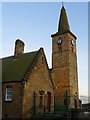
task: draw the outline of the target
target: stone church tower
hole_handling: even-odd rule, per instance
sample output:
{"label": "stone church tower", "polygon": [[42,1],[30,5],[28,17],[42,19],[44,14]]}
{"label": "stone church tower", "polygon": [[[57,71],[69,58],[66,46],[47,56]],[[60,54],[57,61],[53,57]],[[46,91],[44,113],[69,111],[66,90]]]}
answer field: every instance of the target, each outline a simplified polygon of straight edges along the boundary
{"label": "stone church tower", "polygon": [[73,108],[78,107],[78,81],[77,66],[77,62],[76,45],[76,36],[70,31],[70,27],[69,25],[67,16],[66,11],[63,5],[62,6],[58,27],[58,32],[54,33],[56,34],[51,35],[52,39],[52,78],[55,83],[55,88],[54,93],[56,97],[56,101],[57,105],[61,105],[62,106],[66,104],[66,100],[68,103],[69,107]]}

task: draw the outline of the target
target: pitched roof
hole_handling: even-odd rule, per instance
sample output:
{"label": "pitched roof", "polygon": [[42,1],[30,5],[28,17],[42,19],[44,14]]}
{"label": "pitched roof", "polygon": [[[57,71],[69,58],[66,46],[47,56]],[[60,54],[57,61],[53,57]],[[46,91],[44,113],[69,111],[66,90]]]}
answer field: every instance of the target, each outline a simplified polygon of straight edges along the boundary
{"label": "pitched roof", "polygon": [[21,55],[16,58],[13,56],[7,57],[2,59],[2,82],[18,81],[22,81],[22,79],[23,79],[28,68],[32,63],[35,57],[39,51],[34,51],[36,52],[32,52],[26,53]]}

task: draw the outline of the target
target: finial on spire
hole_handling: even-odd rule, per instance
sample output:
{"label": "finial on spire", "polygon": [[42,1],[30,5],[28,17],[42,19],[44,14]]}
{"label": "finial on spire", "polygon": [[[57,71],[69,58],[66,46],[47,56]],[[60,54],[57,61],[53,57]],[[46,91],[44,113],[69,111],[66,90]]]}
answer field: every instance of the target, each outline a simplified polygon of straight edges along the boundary
{"label": "finial on spire", "polygon": [[62,7],[64,7],[64,2],[62,2]]}

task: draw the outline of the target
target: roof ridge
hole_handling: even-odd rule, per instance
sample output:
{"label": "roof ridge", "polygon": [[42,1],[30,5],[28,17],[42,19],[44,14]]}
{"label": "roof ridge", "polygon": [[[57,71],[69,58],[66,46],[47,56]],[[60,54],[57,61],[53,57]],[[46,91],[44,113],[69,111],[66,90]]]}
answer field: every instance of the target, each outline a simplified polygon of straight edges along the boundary
{"label": "roof ridge", "polygon": [[[36,51],[26,52],[21,55],[20,56],[31,53],[38,52],[38,50]],[[8,56],[1,58],[0,59],[5,59],[13,57],[16,57],[13,55],[9,56]],[[19,57],[18,55],[17,59]]]}

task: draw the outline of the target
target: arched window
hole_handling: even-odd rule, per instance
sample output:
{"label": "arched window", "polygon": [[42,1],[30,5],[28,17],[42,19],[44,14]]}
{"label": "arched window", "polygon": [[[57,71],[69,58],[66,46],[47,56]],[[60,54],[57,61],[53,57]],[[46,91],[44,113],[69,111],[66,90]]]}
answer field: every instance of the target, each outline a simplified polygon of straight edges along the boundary
{"label": "arched window", "polygon": [[44,106],[43,105],[43,96],[41,94],[40,99],[40,107]]}
{"label": "arched window", "polygon": [[47,112],[50,112],[51,110],[51,94],[52,93],[48,92],[47,93],[46,106]]}

